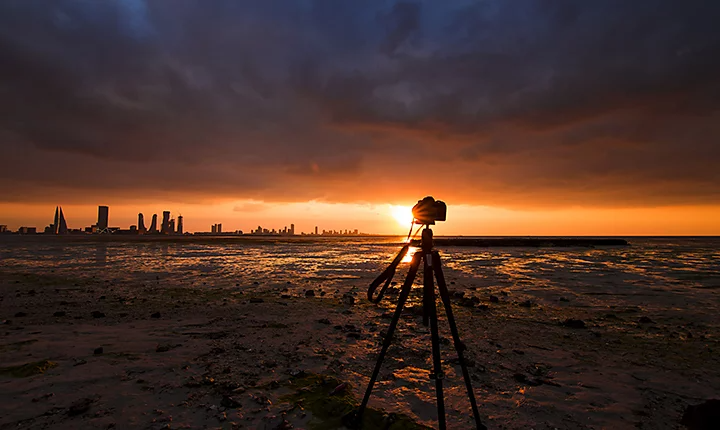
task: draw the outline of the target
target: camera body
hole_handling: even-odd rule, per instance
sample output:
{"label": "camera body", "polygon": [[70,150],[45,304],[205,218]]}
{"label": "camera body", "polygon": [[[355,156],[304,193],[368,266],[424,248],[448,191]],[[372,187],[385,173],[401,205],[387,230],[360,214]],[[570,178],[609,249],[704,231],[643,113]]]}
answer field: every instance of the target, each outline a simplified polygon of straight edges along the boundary
{"label": "camera body", "polygon": [[417,224],[430,225],[434,225],[436,221],[446,221],[447,206],[444,202],[437,200],[430,196],[427,196],[421,200],[412,208],[412,212]]}

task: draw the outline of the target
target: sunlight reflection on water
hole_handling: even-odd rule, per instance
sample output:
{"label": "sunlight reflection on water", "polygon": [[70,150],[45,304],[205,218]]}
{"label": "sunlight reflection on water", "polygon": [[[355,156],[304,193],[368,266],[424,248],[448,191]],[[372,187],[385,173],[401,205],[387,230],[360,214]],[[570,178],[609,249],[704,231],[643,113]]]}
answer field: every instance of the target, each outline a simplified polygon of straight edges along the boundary
{"label": "sunlight reflection on water", "polygon": [[[141,282],[161,276],[163,280],[194,284],[199,279],[212,280],[211,285],[230,284],[305,282],[320,282],[327,284],[355,279],[358,287],[364,287],[388,264],[399,250],[400,240],[359,239],[355,240],[293,241],[183,242],[66,242],[55,240],[23,240],[0,240],[0,269],[23,271],[52,272],[80,277],[112,278],[116,282]],[[716,239],[658,239],[631,239],[632,246],[600,248],[493,248],[449,247],[440,249],[448,279],[470,279],[472,289],[488,288],[519,291],[540,296],[550,291],[556,294],[596,294],[600,292],[617,295],[640,294],[651,288],[670,291],[715,290],[720,288],[720,241]],[[398,277],[404,277],[407,266],[417,248],[409,250],[398,271]]]}

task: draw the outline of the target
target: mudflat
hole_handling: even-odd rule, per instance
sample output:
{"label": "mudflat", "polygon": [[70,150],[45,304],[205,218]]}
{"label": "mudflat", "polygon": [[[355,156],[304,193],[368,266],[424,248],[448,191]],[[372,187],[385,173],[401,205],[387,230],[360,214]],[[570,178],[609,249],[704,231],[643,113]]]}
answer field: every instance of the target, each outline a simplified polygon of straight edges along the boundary
{"label": "mudflat", "polygon": [[[117,279],[98,270],[75,278],[71,274],[2,267],[0,271],[0,428],[206,428],[311,429],[342,428],[341,416],[360,402],[397,298],[396,285],[379,306],[365,300],[365,288],[375,273],[349,279],[284,281],[272,277],[213,282],[213,277],[179,279],[161,276]],[[543,299],[519,291],[481,285],[475,277],[453,270],[447,275],[460,335],[468,346],[467,360],[481,416],[489,428],[519,429],[534,428],[679,428],[684,409],[719,395],[718,321],[713,311],[681,309],[677,296],[662,293],[638,296],[610,306],[591,305],[582,297],[549,292]],[[367,429],[386,424],[393,428],[435,427],[437,416],[433,383],[428,377],[431,366],[429,329],[422,325],[418,287],[404,312],[371,399]],[[446,383],[446,404],[449,428],[472,428],[472,416],[444,314],[440,315]]]}

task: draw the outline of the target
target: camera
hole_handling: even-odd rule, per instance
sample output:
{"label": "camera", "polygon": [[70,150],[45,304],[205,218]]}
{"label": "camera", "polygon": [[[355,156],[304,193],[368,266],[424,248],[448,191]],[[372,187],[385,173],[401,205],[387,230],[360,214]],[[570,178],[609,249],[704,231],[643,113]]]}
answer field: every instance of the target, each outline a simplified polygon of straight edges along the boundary
{"label": "camera", "polygon": [[444,202],[437,200],[430,196],[427,196],[421,200],[412,208],[412,212],[417,224],[430,225],[434,225],[436,221],[445,221],[446,219],[447,206]]}

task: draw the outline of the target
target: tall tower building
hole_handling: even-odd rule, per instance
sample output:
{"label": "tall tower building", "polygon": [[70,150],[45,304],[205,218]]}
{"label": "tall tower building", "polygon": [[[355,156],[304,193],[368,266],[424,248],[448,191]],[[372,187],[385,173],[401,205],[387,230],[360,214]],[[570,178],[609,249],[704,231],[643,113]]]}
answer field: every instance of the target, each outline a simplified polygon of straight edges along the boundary
{"label": "tall tower building", "polygon": [[109,206],[98,206],[98,216],[97,227],[99,231],[104,230],[108,228],[109,216]]}
{"label": "tall tower building", "polygon": [[63,234],[68,234],[68,229],[61,206],[57,206],[55,212],[53,224],[51,224],[50,229],[45,231],[56,235]]}
{"label": "tall tower building", "polygon": [[318,235],[318,226],[315,226],[315,233],[313,234]]}
{"label": "tall tower building", "polygon": [[295,228],[294,224],[291,224],[290,227],[289,233],[290,235],[294,235],[295,233]]}
{"label": "tall tower building", "polygon": [[168,230],[168,234],[171,234],[175,233],[175,220],[174,218],[169,221]]}
{"label": "tall tower building", "polygon": [[145,226],[143,213],[139,213],[138,216],[138,222],[137,227],[138,225],[138,231],[141,233],[145,233],[147,230]]}
{"label": "tall tower building", "polygon": [[222,225],[223,224],[219,223],[217,225],[217,231],[215,231],[219,234],[222,233]]}
{"label": "tall tower building", "polygon": [[157,227],[157,214],[153,214],[153,215],[150,228],[149,231],[149,233],[156,233],[158,232]]}
{"label": "tall tower building", "polygon": [[170,227],[170,211],[163,211],[163,219],[161,227],[161,233],[166,234],[170,233],[171,232]]}
{"label": "tall tower building", "polygon": [[177,233],[179,234],[183,234],[184,232],[183,219],[184,219],[182,215],[179,215],[177,221]]}

